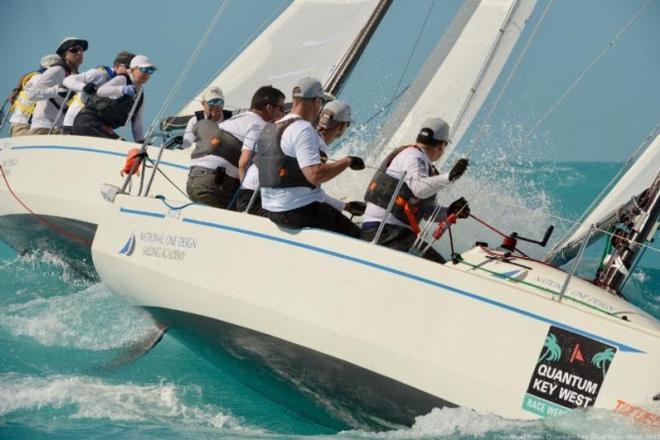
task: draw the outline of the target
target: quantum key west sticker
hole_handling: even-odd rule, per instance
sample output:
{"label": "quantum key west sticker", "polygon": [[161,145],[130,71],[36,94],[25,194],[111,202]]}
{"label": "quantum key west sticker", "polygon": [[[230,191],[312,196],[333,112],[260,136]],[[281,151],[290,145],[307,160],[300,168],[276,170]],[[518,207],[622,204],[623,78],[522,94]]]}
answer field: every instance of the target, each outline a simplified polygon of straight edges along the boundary
{"label": "quantum key west sticker", "polygon": [[610,365],[616,353],[616,348],[596,340],[557,327],[551,326],[546,337],[524,398],[522,408],[542,417],[557,416],[576,408],[593,407]]}

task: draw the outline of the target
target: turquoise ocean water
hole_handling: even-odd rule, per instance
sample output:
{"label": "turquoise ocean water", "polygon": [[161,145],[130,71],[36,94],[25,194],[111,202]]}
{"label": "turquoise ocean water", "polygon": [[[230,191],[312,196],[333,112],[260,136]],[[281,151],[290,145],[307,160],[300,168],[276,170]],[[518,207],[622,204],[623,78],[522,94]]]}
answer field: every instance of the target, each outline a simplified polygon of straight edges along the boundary
{"label": "turquoise ocean water", "polygon": [[[66,438],[75,439],[98,438],[283,438],[313,436],[347,438],[487,438],[574,438],[576,433],[589,438],[654,438],[652,434],[609,411],[599,410],[572,413],[558,418],[532,422],[509,420],[463,408],[436,410],[419,418],[412,428],[376,433],[355,430],[330,417],[312,403],[303,403],[304,411],[293,411],[287,403],[299,397],[296,392],[275,382],[266,395],[252,387],[250,373],[236,370],[229,358],[220,354],[210,360],[178,342],[168,333],[152,351],[132,362],[117,362],[138,341],[155,330],[155,324],[147,314],[114,295],[101,283],[80,277],[56,256],[38,252],[19,256],[0,241],[0,438]],[[575,218],[617,171],[620,165],[612,163],[543,163],[506,163],[497,169],[476,165],[471,172],[499,183],[500,199],[516,198],[521,205],[532,193],[542,200],[544,215]],[[628,288],[633,302],[660,318],[660,257],[648,251]],[[472,208],[504,229],[513,228],[517,220],[500,215],[491,205],[478,203]],[[586,259],[596,261],[598,252]]]}

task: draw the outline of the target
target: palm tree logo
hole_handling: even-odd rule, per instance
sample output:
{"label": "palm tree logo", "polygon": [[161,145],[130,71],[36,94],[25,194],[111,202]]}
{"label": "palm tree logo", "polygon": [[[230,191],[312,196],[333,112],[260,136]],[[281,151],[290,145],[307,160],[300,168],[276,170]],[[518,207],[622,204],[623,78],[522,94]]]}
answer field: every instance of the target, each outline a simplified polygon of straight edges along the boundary
{"label": "palm tree logo", "polygon": [[551,333],[545,338],[544,346],[544,350],[541,356],[537,362],[538,363],[543,361],[554,362],[558,361],[561,357],[561,348],[558,343],[555,335]]}
{"label": "palm tree logo", "polygon": [[608,348],[596,354],[595,354],[591,360],[591,363],[597,368],[601,369],[603,376],[604,377],[614,356],[615,352],[613,348]]}

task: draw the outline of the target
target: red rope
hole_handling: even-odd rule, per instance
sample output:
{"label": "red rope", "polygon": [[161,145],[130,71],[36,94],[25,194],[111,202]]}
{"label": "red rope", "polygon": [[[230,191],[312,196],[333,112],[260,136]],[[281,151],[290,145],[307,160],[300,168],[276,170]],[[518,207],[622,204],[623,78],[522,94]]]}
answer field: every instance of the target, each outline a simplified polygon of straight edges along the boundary
{"label": "red rope", "polygon": [[472,218],[483,225],[489,229],[502,236],[503,237],[507,238],[508,236],[509,235],[505,234],[487,223],[484,221],[478,218],[474,215],[473,214],[469,214]]}
{"label": "red rope", "polygon": [[4,169],[0,164],[0,172],[7,188],[10,193],[20,205],[21,205],[33,216],[41,223],[47,227],[53,230],[59,234],[65,237],[82,243],[87,245],[91,245],[93,243],[91,241],[79,236],[69,232],[50,222],[40,215],[31,210],[16,194],[11,187],[4,171]]}

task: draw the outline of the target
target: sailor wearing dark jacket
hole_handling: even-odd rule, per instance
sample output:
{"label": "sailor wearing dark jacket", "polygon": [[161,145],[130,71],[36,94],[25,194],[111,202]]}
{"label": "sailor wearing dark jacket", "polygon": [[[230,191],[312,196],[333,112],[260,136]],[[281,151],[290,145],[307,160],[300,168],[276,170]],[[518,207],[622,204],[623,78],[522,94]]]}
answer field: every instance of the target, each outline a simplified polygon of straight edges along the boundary
{"label": "sailor wearing dark jacket", "polygon": [[112,66],[99,66],[77,74],[68,76],[64,79],[63,84],[66,88],[74,93],[70,104],[63,121],[64,132],[68,134],[73,132],[73,124],[78,113],[84,108],[85,104],[96,92],[99,87],[119,75],[128,73],[130,67],[130,63],[135,54],[125,51],[117,53]]}
{"label": "sailor wearing dark jacket", "polygon": [[45,71],[36,81],[27,93],[27,99],[37,102],[32,118],[30,134],[36,135],[41,134],[62,134],[62,123],[66,110],[65,98],[69,91],[62,85],[64,80],[69,74],[78,74],[78,69],[83,61],[83,52],[87,50],[89,44],[86,40],[74,37],[67,37],[60,44],[56,52],[60,56],[61,60]]}
{"label": "sailor wearing dark jacket", "polygon": [[[374,239],[381,222],[385,220],[385,226],[377,243],[397,250],[408,251],[413,244],[419,232],[418,223],[431,214],[435,207],[435,199],[438,192],[462,176],[468,165],[467,159],[459,159],[449,173],[440,175],[432,164],[440,158],[449,142],[449,125],[441,118],[429,118],[422,123],[415,144],[399,147],[388,155],[372,179],[365,195],[367,205],[363,220],[361,237],[369,242]],[[462,197],[440,213],[441,217],[453,212],[463,219],[469,215],[469,207]],[[390,215],[385,219],[388,205],[404,172],[404,182],[396,198]],[[430,248],[423,257],[431,260],[444,262],[441,256]]]}
{"label": "sailor wearing dark jacket", "polygon": [[95,94],[91,96],[85,107],[76,117],[74,121],[73,132],[77,135],[101,137],[113,139],[120,138],[113,130],[124,126],[130,122],[135,142],[140,143],[144,141],[143,115],[144,111],[144,96],[141,92],[145,83],[150,79],[152,74],[157,70],[155,65],[145,55],[136,55],[131,59],[129,73],[119,74],[98,88]]}
{"label": "sailor wearing dark jacket", "polygon": [[336,161],[321,163],[321,139],[311,123],[319,116],[324,98],[327,97],[320,82],[313,78],[308,77],[300,80],[293,90],[293,106],[290,114],[272,124],[267,124],[262,130],[256,149],[255,162],[258,168],[261,191],[262,205],[271,221],[281,226],[293,228],[311,227],[329,230],[355,237],[359,236],[359,228],[339,211],[325,202],[325,195],[319,185],[334,178],[349,167],[356,170],[365,168],[361,158],[349,156]]}

